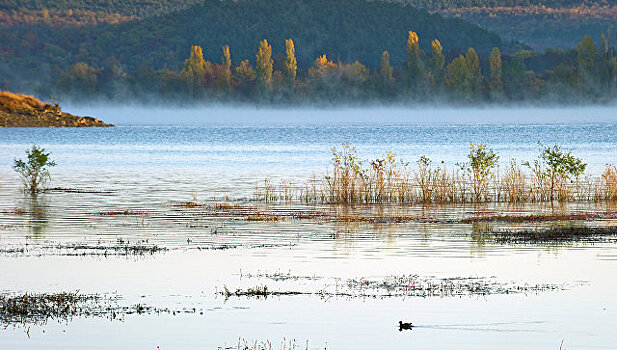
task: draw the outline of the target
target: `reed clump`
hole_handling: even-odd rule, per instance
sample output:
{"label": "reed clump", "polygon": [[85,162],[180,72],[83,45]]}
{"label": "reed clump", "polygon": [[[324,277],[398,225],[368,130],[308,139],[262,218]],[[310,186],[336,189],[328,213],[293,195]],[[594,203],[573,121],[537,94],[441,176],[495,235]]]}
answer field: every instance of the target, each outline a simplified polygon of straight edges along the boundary
{"label": "reed clump", "polygon": [[268,178],[260,186],[256,184],[255,199],[262,202],[299,201],[306,203],[325,204],[419,203],[463,203],[496,202],[518,203],[533,202],[564,202],[596,200],[617,201],[617,165],[608,164],[600,177],[594,178],[585,174],[587,164],[558,145],[548,146],[541,145],[536,160],[519,162],[512,158],[503,173],[498,165],[499,155],[485,145],[470,143],[467,161],[448,168],[443,162],[436,164],[424,154],[411,164],[400,159],[392,152],[370,161],[361,160],[355,147],[343,142],[341,149],[333,148],[331,167],[323,177],[313,176],[299,186],[284,178],[277,186]]}

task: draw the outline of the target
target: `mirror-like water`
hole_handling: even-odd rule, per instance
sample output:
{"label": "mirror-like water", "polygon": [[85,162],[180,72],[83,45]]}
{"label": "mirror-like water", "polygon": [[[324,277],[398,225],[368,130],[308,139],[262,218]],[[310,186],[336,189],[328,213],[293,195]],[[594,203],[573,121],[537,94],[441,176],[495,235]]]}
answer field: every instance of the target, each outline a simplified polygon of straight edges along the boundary
{"label": "mirror-like water", "polygon": [[[214,349],[227,346],[237,349],[238,339],[272,341],[276,350],[283,339],[295,339],[299,348],[327,349],[426,348],[455,349],[534,348],[570,348],[613,348],[617,341],[612,325],[617,317],[616,281],[617,247],[614,241],[513,245],[497,244],[482,232],[493,229],[545,226],[551,223],[505,223],[469,224],[413,220],[401,223],[345,222],[319,219],[251,220],[249,215],[222,214],[212,208],[226,202],[267,213],[324,212],[346,215],[393,215],[423,218],[457,218],[502,214],[519,215],[599,212],[612,214],[616,209],[606,203],[580,203],[529,205],[488,204],[476,206],[447,205],[345,206],[252,203],[254,185],[266,177],[302,179],[323,173],[331,157],[330,149],[344,141],[356,145],[362,159],[370,159],[391,151],[411,162],[423,154],[449,165],[465,160],[469,141],[487,143],[501,155],[501,161],[533,159],[539,150],[536,142],[563,144],[589,164],[589,174],[599,175],[605,163],[617,163],[617,124],[435,125],[356,123],[252,123],[241,126],[231,122],[197,126],[120,126],[108,129],[0,129],[0,293],[79,291],[83,293],[115,293],[123,304],[143,304],[179,312],[129,315],[120,321],[94,317],[76,317],[68,322],[10,326],[0,331],[0,348],[183,348]],[[417,275],[424,279],[475,278],[496,286],[507,285],[522,288],[539,284],[556,286],[554,290],[425,297],[388,295],[384,288],[376,299],[348,286],[348,279],[363,278],[376,281],[403,275]],[[51,191],[33,198],[24,194],[10,164],[33,142],[46,148],[57,162],[50,187],[72,188],[80,191]],[[301,291],[309,294],[272,296],[266,299],[220,295],[224,287],[243,290],[265,285],[272,291]],[[411,331],[398,331],[398,320],[412,321],[417,327]],[[586,223],[601,226],[617,224],[613,218]],[[204,206],[189,208],[175,204],[195,200]],[[158,248],[144,251],[129,250],[125,247]]]}

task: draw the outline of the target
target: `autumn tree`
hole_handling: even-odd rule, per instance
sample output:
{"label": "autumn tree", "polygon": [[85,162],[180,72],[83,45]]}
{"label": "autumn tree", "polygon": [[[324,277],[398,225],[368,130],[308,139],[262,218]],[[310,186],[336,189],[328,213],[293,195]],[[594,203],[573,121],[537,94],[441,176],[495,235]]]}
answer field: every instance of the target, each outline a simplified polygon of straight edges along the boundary
{"label": "autumn tree", "polygon": [[314,79],[321,79],[331,74],[337,68],[337,64],[331,61],[327,58],[326,54],[318,57],[314,62],[313,66],[309,68],[309,76]]}
{"label": "autumn tree", "polygon": [[498,95],[503,91],[502,72],[502,63],[500,51],[497,47],[492,49],[489,57],[490,75],[490,83],[489,81],[490,90],[494,95]]}
{"label": "autumn tree", "polygon": [[83,96],[91,95],[96,93],[99,85],[99,75],[102,70],[91,66],[84,62],[78,62],[70,67],[67,71],[62,74],[58,82],[58,86],[63,90]]}
{"label": "autumn tree", "polygon": [[320,98],[325,98],[329,99],[333,98],[332,92],[341,93],[340,84],[341,69],[337,64],[329,60],[325,54],[318,57],[308,71],[312,90],[314,94]]}
{"label": "autumn tree", "polygon": [[235,69],[233,75],[234,84],[236,88],[248,93],[250,89],[254,84],[256,77],[255,71],[248,60],[243,60]]}
{"label": "autumn tree", "polygon": [[431,72],[432,80],[433,85],[439,87],[443,84],[444,74],[445,57],[443,53],[443,48],[440,42],[436,39],[431,42],[431,55],[429,67]]}
{"label": "autumn tree", "polygon": [[297,68],[297,60],[295,54],[295,48],[292,39],[289,39],[285,41],[286,47],[286,57],[284,65],[284,77],[286,82],[289,86],[293,86],[296,78]]}
{"label": "autumn tree", "polygon": [[181,77],[185,80],[191,94],[191,95],[196,96],[199,90],[203,88],[206,78],[206,72],[209,68],[210,63],[205,61],[202,48],[199,46],[191,46],[190,57],[185,60],[183,68],[181,72]]}
{"label": "autumn tree", "polygon": [[259,89],[263,92],[270,91],[271,87],[271,82],[273,70],[272,47],[268,43],[266,39],[260,42],[258,52],[256,55],[256,76],[257,82]]}
{"label": "autumn tree", "polygon": [[232,75],[231,68],[232,64],[230,54],[230,50],[229,46],[223,46],[222,50],[223,54],[221,59],[222,71],[221,77],[222,79],[223,85],[227,90],[231,90],[232,86]]}
{"label": "autumn tree", "polygon": [[407,60],[406,64],[407,82],[408,86],[415,89],[419,88],[424,80],[424,74],[425,76],[424,67],[420,56],[419,43],[419,39],[417,33],[410,31],[409,32],[407,43]]}
{"label": "autumn tree", "polygon": [[355,61],[352,65],[347,64],[343,65],[342,70],[342,77],[343,81],[348,85],[355,87],[360,87],[368,81],[370,72],[368,68],[358,61]]}

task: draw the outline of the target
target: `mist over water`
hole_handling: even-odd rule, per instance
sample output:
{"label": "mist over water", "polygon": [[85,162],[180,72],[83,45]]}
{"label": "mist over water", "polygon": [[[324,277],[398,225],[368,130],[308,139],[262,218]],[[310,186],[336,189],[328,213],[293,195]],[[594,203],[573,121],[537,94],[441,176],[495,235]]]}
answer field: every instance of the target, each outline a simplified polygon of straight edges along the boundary
{"label": "mist over water", "polygon": [[185,125],[238,124],[263,125],[274,124],[296,125],[307,124],[398,124],[517,124],[610,123],[617,123],[617,106],[545,107],[482,107],[464,106],[460,107],[392,106],[320,108],[280,108],[245,106],[212,106],[180,108],[174,107],[111,106],[95,103],[91,105],[69,105],[63,110],[78,115],[90,115],[111,123],[122,125]]}

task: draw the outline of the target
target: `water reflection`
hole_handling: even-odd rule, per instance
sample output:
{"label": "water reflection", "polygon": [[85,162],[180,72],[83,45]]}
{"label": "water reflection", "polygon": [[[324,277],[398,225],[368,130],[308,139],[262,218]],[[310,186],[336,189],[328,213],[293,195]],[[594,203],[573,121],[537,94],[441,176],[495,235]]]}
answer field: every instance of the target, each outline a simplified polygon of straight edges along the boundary
{"label": "water reflection", "polygon": [[27,195],[24,199],[25,205],[28,209],[28,226],[31,236],[35,238],[41,238],[46,231],[49,224],[49,207],[47,198],[45,194],[37,194],[33,195]]}

